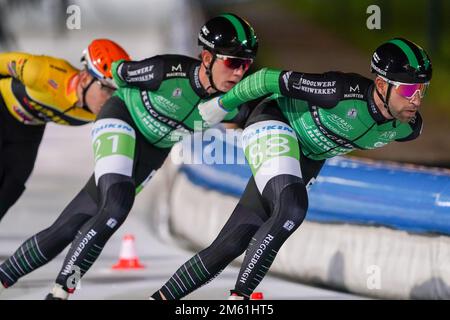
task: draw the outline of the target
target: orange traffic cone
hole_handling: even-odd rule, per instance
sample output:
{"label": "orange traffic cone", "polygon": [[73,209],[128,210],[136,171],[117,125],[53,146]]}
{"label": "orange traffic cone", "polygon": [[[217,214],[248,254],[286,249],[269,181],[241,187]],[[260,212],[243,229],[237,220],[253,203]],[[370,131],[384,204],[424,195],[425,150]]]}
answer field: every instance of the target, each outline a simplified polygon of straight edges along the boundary
{"label": "orange traffic cone", "polygon": [[119,270],[142,269],[146,267],[140,263],[136,253],[135,244],[135,239],[133,235],[126,235],[123,237],[122,244],[118,263],[113,266],[112,269]]}
{"label": "orange traffic cone", "polygon": [[253,292],[250,297],[250,300],[263,300],[264,298],[264,296],[262,292]]}

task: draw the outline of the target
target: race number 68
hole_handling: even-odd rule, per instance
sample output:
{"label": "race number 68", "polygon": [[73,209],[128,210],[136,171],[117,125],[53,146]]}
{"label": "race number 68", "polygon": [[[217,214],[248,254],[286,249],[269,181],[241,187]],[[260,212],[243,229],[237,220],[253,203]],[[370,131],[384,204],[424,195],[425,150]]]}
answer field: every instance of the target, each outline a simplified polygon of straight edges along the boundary
{"label": "race number 68", "polygon": [[269,159],[289,152],[290,150],[289,144],[289,140],[285,137],[275,136],[265,140],[260,139],[249,147],[249,162],[254,168],[258,168],[265,161]]}

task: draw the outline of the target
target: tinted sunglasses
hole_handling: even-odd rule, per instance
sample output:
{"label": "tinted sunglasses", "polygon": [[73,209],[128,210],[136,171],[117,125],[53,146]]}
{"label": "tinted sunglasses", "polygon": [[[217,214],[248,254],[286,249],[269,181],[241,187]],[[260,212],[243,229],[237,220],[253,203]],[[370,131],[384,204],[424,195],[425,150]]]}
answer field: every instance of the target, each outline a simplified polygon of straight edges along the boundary
{"label": "tinted sunglasses", "polygon": [[244,58],[232,56],[217,54],[216,53],[216,57],[224,61],[225,66],[231,69],[237,69],[242,67],[245,71],[247,71],[252,63],[253,63],[253,59],[249,58]]}
{"label": "tinted sunglasses", "polygon": [[423,83],[404,83],[390,80],[380,76],[382,79],[391,84],[394,85],[396,92],[403,97],[407,99],[412,99],[415,95],[418,91],[422,99],[425,95],[430,83],[429,82]]}

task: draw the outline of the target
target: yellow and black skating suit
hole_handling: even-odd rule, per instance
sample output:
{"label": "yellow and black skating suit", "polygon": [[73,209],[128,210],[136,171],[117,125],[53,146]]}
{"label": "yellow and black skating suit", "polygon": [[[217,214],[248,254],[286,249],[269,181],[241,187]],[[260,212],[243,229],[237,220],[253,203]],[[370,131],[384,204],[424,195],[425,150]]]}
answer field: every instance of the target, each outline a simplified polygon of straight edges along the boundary
{"label": "yellow and black skating suit", "polygon": [[0,94],[6,107],[12,116],[22,123],[29,125],[42,125],[48,122],[52,122],[64,125],[81,125],[95,120],[95,115],[85,109],[75,106],[78,99],[76,93],[76,76],[79,71],[72,66],[66,61],[46,56],[40,56],[14,52],[10,53],[0,53]]}

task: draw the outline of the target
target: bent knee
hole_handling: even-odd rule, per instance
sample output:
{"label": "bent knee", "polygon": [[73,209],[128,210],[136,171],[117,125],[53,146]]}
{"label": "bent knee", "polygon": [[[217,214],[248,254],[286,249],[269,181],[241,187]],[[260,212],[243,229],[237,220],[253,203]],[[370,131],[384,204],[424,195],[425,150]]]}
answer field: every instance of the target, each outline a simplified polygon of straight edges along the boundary
{"label": "bent knee", "polygon": [[135,186],[134,182],[130,177],[114,174],[109,174],[101,177],[98,187],[100,189],[101,199],[101,203],[100,207],[102,212],[106,214],[109,218],[115,219],[118,223],[122,223],[126,218],[134,203],[135,195]]}
{"label": "bent knee", "polygon": [[300,181],[284,186],[276,197],[274,203],[273,216],[274,214],[276,220],[288,231],[292,231],[299,227],[304,220],[308,209],[308,197],[305,185],[302,181]]}

